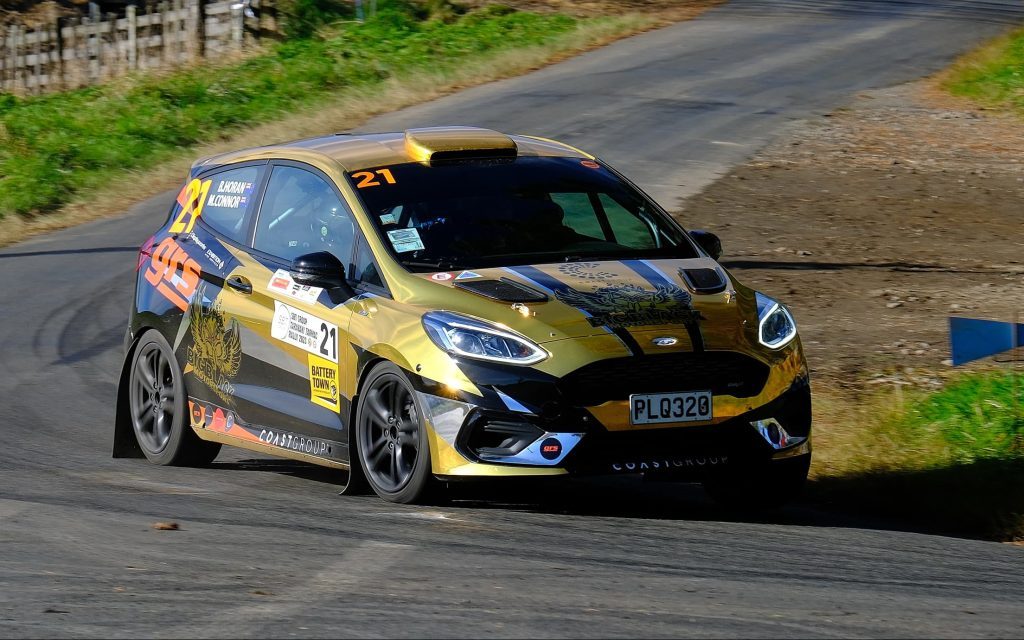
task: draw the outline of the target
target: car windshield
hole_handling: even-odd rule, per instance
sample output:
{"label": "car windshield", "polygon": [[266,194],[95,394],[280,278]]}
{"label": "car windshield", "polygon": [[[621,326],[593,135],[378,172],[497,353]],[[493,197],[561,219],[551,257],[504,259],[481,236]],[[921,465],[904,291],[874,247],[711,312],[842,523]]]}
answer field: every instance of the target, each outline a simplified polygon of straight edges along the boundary
{"label": "car windshield", "polygon": [[576,158],[522,157],[511,160],[480,160],[427,164],[409,163],[353,172],[349,176],[387,247],[408,270],[420,272],[461,268],[465,269],[563,261],[666,257],[691,258],[699,255],[683,231],[632,186],[595,161]]}

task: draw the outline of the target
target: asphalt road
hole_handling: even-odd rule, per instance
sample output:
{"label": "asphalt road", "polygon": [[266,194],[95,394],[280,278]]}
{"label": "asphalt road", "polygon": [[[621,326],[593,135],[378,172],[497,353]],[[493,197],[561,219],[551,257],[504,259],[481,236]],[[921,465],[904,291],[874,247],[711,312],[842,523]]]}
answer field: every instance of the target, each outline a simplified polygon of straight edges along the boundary
{"label": "asphalt road", "polygon": [[[497,503],[468,498],[440,508],[399,507],[371,498],[339,498],[334,473],[295,463],[254,459],[245,452],[227,452],[209,469],[168,469],[109,457],[114,393],[137,248],[164,216],[173,194],[163,194],[118,218],[60,232],[0,251],[0,636],[665,636],[1024,636],[1024,553],[1006,545],[909,532],[892,522],[865,522],[795,506],[766,521],[732,521],[692,489],[630,482],[590,482],[546,492],[543,502],[505,492]],[[734,2],[699,19],[637,37],[519,79],[493,84],[374,120],[367,130],[459,122],[552,136],[595,150],[672,207],[785,128],[787,123],[838,107],[859,89],[907,81],[940,68],[956,53],[1022,19],[1020,2],[751,1]],[[154,531],[157,521],[177,521],[180,531]]]}

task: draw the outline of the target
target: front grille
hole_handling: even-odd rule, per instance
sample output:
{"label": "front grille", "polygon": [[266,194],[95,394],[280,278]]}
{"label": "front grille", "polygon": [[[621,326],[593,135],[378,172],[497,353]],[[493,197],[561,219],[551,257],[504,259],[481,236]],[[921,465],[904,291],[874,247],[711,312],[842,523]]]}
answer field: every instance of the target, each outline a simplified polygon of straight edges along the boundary
{"label": "front grille", "polygon": [[639,394],[696,390],[709,390],[715,393],[747,398],[756,395],[763,389],[770,371],[769,366],[751,357],[735,352],[705,352],[650,355],[602,360],[580,368],[564,377],[558,384],[564,399],[573,406],[593,406],[615,400],[626,400],[632,394]]}

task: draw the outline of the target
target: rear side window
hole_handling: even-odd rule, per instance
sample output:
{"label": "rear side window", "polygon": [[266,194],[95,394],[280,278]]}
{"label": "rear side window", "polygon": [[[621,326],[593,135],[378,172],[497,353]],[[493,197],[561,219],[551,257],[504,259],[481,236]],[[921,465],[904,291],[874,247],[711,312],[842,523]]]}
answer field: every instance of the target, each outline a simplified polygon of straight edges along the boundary
{"label": "rear side window", "polygon": [[252,214],[254,197],[263,166],[250,166],[226,171],[209,176],[210,184],[202,211],[201,220],[216,231],[236,243],[245,244],[250,218]]}

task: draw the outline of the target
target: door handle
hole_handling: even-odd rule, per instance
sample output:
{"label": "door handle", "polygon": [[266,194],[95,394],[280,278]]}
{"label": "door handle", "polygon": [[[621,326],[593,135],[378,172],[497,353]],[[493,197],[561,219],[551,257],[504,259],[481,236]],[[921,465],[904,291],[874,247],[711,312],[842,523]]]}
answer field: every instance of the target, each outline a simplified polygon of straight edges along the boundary
{"label": "door handle", "polygon": [[236,291],[247,295],[252,293],[253,288],[251,282],[246,278],[242,276],[233,276],[226,280],[226,285]]}

